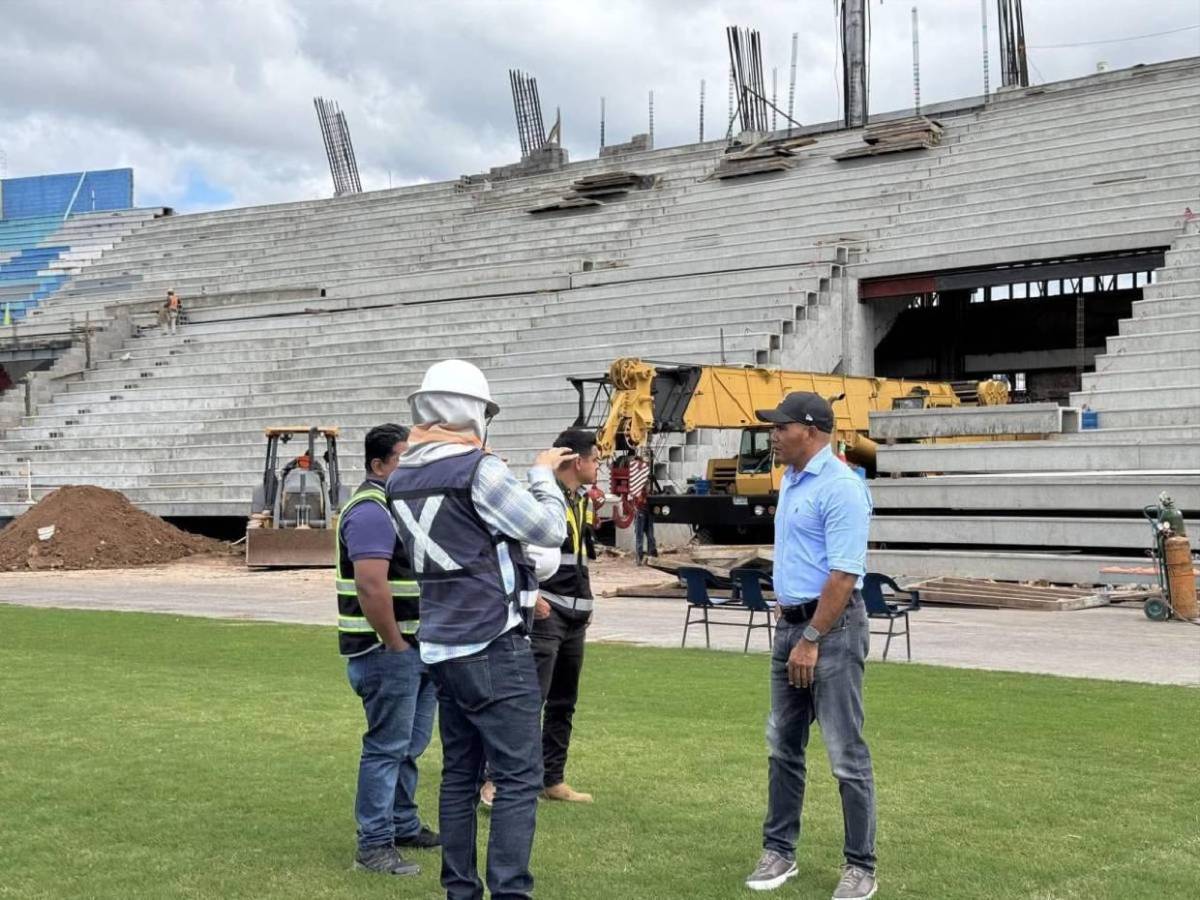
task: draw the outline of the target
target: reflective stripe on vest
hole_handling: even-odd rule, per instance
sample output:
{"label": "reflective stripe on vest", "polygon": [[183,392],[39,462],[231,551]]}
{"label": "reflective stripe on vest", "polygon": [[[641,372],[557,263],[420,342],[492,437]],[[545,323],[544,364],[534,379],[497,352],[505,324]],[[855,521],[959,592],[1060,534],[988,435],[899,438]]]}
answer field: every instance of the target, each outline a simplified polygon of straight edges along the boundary
{"label": "reflective stripe on vest", "polygon": [[[342,542],[341,527],[347,515],[354,507],[366,502],[373,502],[380,505],[391,519],[385,492],[379,485],[366,480],[356,491],[341,511],[335,542],[335,591],[337,596],[339,649],[343,656],[351,656],[366,651],[379,642],[379,637],[363,615],[353,574],[353,563],[349,560]],[[395,578],[408,570],[399,559],[393,558],[389,563],[389,588],[396,620],[402,634],[415,634],[420,623],[413,616],[417,613],[420,590],[416,580]],[[402,553],[403,547],[398,544],[397,551]]]}
{"label": "reflective stripe on vest", "polygon": [[[369,623],[365,616],[358,616],[338,615],[338,631],[354,634],[375,634],[374,629]],[[396,620],[402,634],[415,634],[419,626],[419,620]]]}

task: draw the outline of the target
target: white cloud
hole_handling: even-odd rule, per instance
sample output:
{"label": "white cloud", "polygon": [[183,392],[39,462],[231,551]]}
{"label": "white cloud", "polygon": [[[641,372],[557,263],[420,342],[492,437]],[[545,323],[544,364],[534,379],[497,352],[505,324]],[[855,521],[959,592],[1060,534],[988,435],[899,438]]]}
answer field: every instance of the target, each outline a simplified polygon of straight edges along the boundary
{"label": "white cloud", "polygon": [[[435,4],[320,0],[116,0],[106,3],[27,0],[5,4],[5,50],[0,56],[0,145],[7,152],[10,176],[131,164],[135,168],[139,202],[181,205],[195,176],[229,193],[232,206],[329,195],[329,179],[311,100],[317,94],[336,99],[347,114],[365,187],[450,178],[514,160],[517,154],[506,69],[520,67],[537,76],[548,128],[556,106],[562,107],[567,145],[574,159],[594,156],[598,143],[600,96],[607,97],[607,138],[614,143],[647,128],[647,91],[654,89],[656,142],[660,147],[696,139],[699,80],[707,80],[707,138],[723,133],[728,115],[724,25],[757,26],[764,36],[768,72],[778,66],[780,105],[786,105],[790,35],[801,34],[796,109],[801,122],[828,121],[839,116],[833,0],[710,2],[679,0],[574,0],[570,4],[503,0]],[[1137,0],[1026,4],[1027,41],[1034,47],[1156,32],[1198,22],[1195,0],[1171,0],[1150,6]],[[926,103],[981,93],[980,8],[976,0],[920,0],[922,100]],[[911,106],[911,2],[872,2],[872,110]],[[1200,53],[1200,30],[1137,41],[1031,52],[1035,82],[1087,74],[1102,60],[1113,68]],[[993,20],[992,83],[1000,81]]]}

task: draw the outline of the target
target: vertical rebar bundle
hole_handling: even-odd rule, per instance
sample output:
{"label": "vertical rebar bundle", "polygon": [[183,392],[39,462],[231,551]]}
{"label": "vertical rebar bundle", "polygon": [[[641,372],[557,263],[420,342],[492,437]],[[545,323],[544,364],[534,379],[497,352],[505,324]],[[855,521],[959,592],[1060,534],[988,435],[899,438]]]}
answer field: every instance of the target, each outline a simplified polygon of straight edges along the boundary
{"label": "vertical rebar bundle", "polygon": [[772,67],[772,86],[771,109],[771,131],[774,132],[777,127],[778,93],[778,71],[777,67]]}
{"label": "vertical rebar bundle", "polygon": [[737,98],[737,111],[742,131],[765,132],[769,130],[768,105],[764,82],[760,35],[758,31],[729,25],[726,30],[735,94]]}
{"label": "vertical rebar bundle", "polygon": [[334,101],[316,96],[314,102],[333,181],[335,197],[358,193],[362,191],[355,155],[345,115]]}
{"label": "vertical rebar bundle", "polygon": [[913,69],[914,112],[919,116],[921,107],[920,98],[920,75],[919,52],[919,39],[918,8],[914,5],[912,9],[912,35]]}
{"label": "vertical rebar bundle", "polygon": [[983,94],[985,98],[990,94],[990,87],[989,50],[987,23],[988,23],[988,0],[981,0],[982,38],[983,87]]}
{"label": "vertical rebar bundle", "polygon": [[791,59],[787,116],[789,121],[788,126],[788,133],[790,136],[792,129],[792,123],[794,119],[794,104],[796,83],[798,40],[798,33],[793,33],[791,45]]}
{"label": "vertical rebar bundle", "polygon": [[704,139],[705,109],[705,80],[701,79],[700,84],[699,107],[699,142],[703,143]]}
{"label": "vertical rebar bundle", "polygon": [[732,64],[729,69],[728,84],[728,99],[726,121],[731,128],[735,115],[734,90],[734,78]]}
{"label": "vertical rebar bundle", "polygon": [[654,92],[650,89],[648,100],[648,116],[649,120],[648,127],[649,146],[652,150],[654,146]]}
{"label": "vertical rebar bundle", "polygon": [[1028,86],[1029,82],[1021,0],[998,0],[1002,81],[1002,86]]}
{"label": "vertical rebar bundle", "polygon": [[533,152],[545,146],[546,139],[536,79],[518,70],[509,70],[510,86],[512,91],[515,115],[522,156],[527,157]]}
{"label": "vertical rebar bundle", "polygon": [[600,101],[600,147],[602,150],[605,146],[605,127],[606,121],[605,98],[601,96]]}

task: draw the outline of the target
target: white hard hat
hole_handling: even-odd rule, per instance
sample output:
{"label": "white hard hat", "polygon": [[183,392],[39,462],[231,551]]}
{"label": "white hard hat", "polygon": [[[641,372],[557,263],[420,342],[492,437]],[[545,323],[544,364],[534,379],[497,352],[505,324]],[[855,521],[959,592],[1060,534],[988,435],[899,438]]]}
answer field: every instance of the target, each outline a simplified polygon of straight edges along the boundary
{"label": "white hard hat", "polygon": [[487,379],[479,368],[468,361],[457,359],[448,359],[434,364],[427,369],[420,387],[412,396],[424,393],[449,393],[481,400],[486,403],[486,414],[488,418],[494,417],[499,411],[499,406],[492,399]]}

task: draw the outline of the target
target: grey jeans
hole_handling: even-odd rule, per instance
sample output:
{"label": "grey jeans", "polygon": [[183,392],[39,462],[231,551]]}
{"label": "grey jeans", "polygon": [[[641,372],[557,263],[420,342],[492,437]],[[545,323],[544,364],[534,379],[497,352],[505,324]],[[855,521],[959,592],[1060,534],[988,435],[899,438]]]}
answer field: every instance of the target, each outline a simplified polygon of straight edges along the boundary
{"label": "grey jeans", "polygon": [[862,682],[869,641],[868,621],[861,595],[855,592],[846,610],[821,641],[814,683],[810,688],[793,687],[788,683],[787,658],[801,637],[804,625],[793,625],[781,620],[776,631],[771,662],[771,709],[767,729],[769,756],[768,808],[763,830],[763,847],[794,859],[800,826],[806,778],[806,752],[813,720],[819,724],[834,776],[839,784],[844,823],[844,853],[846,862],[874,872],[876,863],[875,850],[876,811],[873,773],[870,753],[862,734],[863,721]]}

